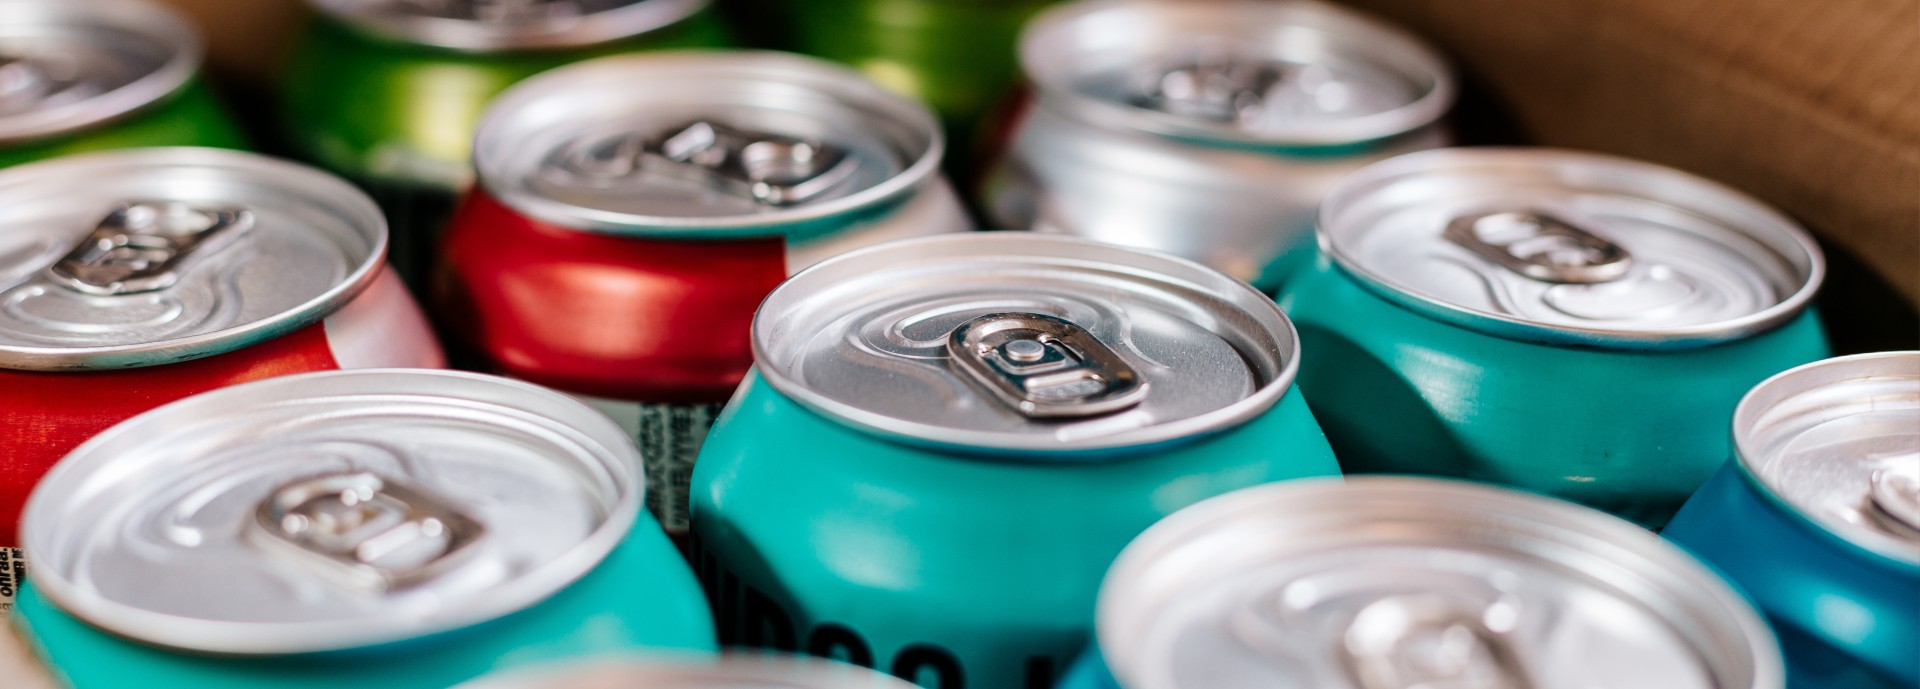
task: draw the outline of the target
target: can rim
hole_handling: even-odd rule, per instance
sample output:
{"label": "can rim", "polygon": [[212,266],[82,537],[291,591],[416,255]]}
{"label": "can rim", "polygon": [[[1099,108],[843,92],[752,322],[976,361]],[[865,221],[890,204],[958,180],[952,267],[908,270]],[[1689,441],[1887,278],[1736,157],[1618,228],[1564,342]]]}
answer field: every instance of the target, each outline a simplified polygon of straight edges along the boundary
{"label": "can rim", "polygon": [[[841,254],[798,272],[767,296],[756,311],[751,327],[754,367],[776,391],[813,412],[866,433],[900,443],[946,450],[959,449],[1018,452],[1022,454],[1053,457],[1106,450],[1157,445],[1219,432],[1247,423],[1276,406],[1292,387],[1300,364],[1299,340],[1295,326],[1274,301],[1245,282],[1197,262],[1161,252],[1109,244],[1072,236],[1009,232],[973,232],[919,237],[890,241]],[[771,308],[783,291],[818,280],[829,284],[836,281],[832,273],[849,264],[884,262],[896,254],[923,249],[947,257],[966,256],[969,249],[982,249],[1005,243],[1018,245],[1037,256],[1151,272],[1166,282],[1190,284],[1191,288],[1248,309],[1253,320],[1273,319],[1264,325],[1275,332],[1277,345],[1291,350],[1281,352],[1282,364],[1269,380],[1242,399],[1213,411],[1167,423],[1153,424],[1129,431],[1074,439],[1039,438],[995,431],[958,430],[930,423],[893,418],[840,401],[814,391],[780,367],[764,365],[772,358]],[[1196,276],[1210,280],[1202,286],[1190,280]],[[1130,263],[1113,262],[1112,257],[1125,257]]]}
{"label": "can rim", "polygon": [[[944,136],[932,111],[923,104],[887,90],[852,69],[815,58],[774,51],[679,50],[597,58],[554,69],[518,83],[497,97],[488,107],[476,131],[473,160],[481,188],[512,209],[535,219],[571,229],[604,234],[703,238],[735,238],[783,234],[782,229],[805,229],[810,222],[857,213],[899,199],[934,180],[945,149]],[[682,75],[696,69],[715,77],[770,83],[782,79],[805,88],[822,89],[838,101],[860,104],[927,137],[927,148],[894,175],[874,186],[821,203],[749,215],[682,217],[615,212],[551,200],[525,190],[506,186],[501,178],[510,176],[492,156],[508,114],[531,107],[542,99],[568,90],[569,82],[623,69],[635,81],[658,75]]]}
{"label": "can rim", "polygon": [[[1313,0],[1288,0],[1284,2],[1181,2],[1149,0],[1093,0],[1063,4],[1040,13],[1023,30],[1019,45],[1019,60],[1026,75],[1039,87],[1041,104],[1055,107],[1076,118],[1111,127],[1173,138],[1261,147],[1312,147],[1346,145],[1375,141],[1408,133],[1437,122],[1451,109],[1458,96],[1457,78],[1446,59],[1421,38],[1369,13]],[[1349,40],[1369,42],[1372,51],[1391,51],[1402,66],[1431,81],[1431,88],[1410,103],[1381,113],[1321,122],[1295,124],[1277,134],[1254,134],[1230,128],[1203,124],[1184,118],[1125,105],[1083,94],[1073,87],[1069,68],[1054,65],[1057,35],[1095,15],[1157,6],[1163,10],[1184,11],[1212,4],[1206,11],[1229,9],[1235,18],[1269,14],[1274,23],[1311,23],[1319,30],[1348,34]]]}
{"label": "can rim", "polygon": [[[538,604],[572,584],[599,565],[637,524],[645,476],[638,449],[628,445],[608,448],[622,459],[609,469],[629,472],[635,482],[598,527],[560,557],[546,563],[536,584],[494,595],[449,614],[414,616],[407,625],[355,631],[351,620],[304,624],[299,630],[273,629],[271,624],[219,622],[151,612],[94,595],[74,584],[56,567],[40,566],[33,573],[35,588],[64,612],[115,634],[172,648],[239,656],[302,654],[363,648],[452,631],[488,622]],[[577,418],[556,421],[571,427],[600,425],[602,431],[624,437],[612,421],[570,396],[523,381],[464,371],[398,368],[324,371],[276,377],[213,390],[169,403],[120,423],[82,444],[56,463],[31,493],[21,519],[22,548],[29,554],[52,550],[40,540],[53,537],[39,524],[54,521],[51,492],[66,483],[84,482],[114,456],[100,449],[140,430],[141,420],[192,414],[195,408],[217,404],[227,397],[276,388],[298,388],[313,381],[331,378],[414,379],[422,390],[445,392],[451,385],[488,386],[522,398],[536,397],[580,413]]]}
{"label": "can rim", "polygon": [[[1755,198],[1729,186],[1674,167],[1588,151],[1542,147],[1449,147],[1405,154],[1367,166],[1345,177],[1326,195],[1318,212],[1315,232],[1318,249],[1332,258],[1334,264],[1374,294],[1430,318],[1507,339],[1628,350],[1653,350],[1697,348],[1748,337],[1782,326],[1806,309],[1822,285],[1826,271],[1824,255],[1812,237],[1790,218]],[[1711,217],[1747,217],[1760,225],[1727,225],[1771,250],[1791,249],[1794,254],[1780,253],[1782,259],[1792,263],[1800,283],[1794,291],[1771,306],[1741,317],[1703,324],[1630,331],[1537,322],[1510,315],[1469,308],[1418,292],[1386,274],[1369,269],[1332,237],[1343,225],[1341,216],[1379,185],[1412,176],[1438,174],[1450,169],[1474,166],[1552,167],[1576,165],[1633,180],[1636,193],[1692,211],[1715,211]],[[1669,200],[1683,193],[1697,198],[1690,204]]]}
{"label": "can rim", "polygon": [[[1742,650],[1752,660],[1754,689],[1784,686],[1786,669],[1775,636],[1749,599],[1692,554],[1633,524],[1593,509],[1554,498],[1458,480],[1408,476],[1354,476],[1298,479],[1240,489],[1190,505],[1154,524],[1126,546],[1104,576],[1096,604],[1096,644],[1108,659],[1138,657],[1114,653],[1107,643],[1126,634],[1127,601],[1120,598],[1123,588],[1137,596],[1152,562],[1163,561],[1207,531],[1248,513],[1276,507],[1299,512],[1329,507],[1378,519],[1377,508],[1390,505],[1410,514],[1423,506],[1448,505],[1453,515],[1427,510],[1417,512],[1423,520],[1467,514],[1489,530],[1497,526],[1529,525],[1535,537],[1569,536],[1614,546],[1613,550],[1629,550],[1647,565],[1671,577],[1666,581],[1692,590],[1670,598],[1691,608],[1691,617],[1723,615],[1746,642]],[[1109,666],[1116,678],[1138,680],[1123,661]],[[1698,642],[1698,632],[1678,636]],[[1696,648],[1702,655],[1714,649]]]}
{"label": "can rim", "polygon": [[1905,360],[1920,365],[1920,350],[1875,352],[1829,358],[1797,366],[1769,377],[1748,391],[1736,406],[1730,425],[1734,450],[1734,462],[1744,478],[1778,511],[1787,514],[1797,524],[1845,544],[1849,549],[1920,573],[1920,547],[1906,546],[1873,532],[1844,528],[1806,513],[1776,491],[1763,477],[1755,464],[1762,456],[1754,430],[1767,408],[1807,390],[1806,385],[1857,379],[1856,369],[1872,370],[1875,364],[1892,360]]}
{"label": "can rim", "polygon": [[23,19],[14,13],[26,14],[26,19],[47,22],[103,22],[123,30],[144,35],[174,50],[164,65],[121,87],[72,103],[0,117],[0,144],[13,144],[82,131],[153,106],[184,89],[198,71],[204,57],[205,45],[196,30],[174,10],[145,0],[88,0],[83,2],[43,0],[2,0],[10,23]]}
{"label": "can rim", "polygon": [[516,30],[464,20],[436,17],[383,16],[366,11],[366,3],[359,0],[308,0],[308,4],[319,12],[365,35],[398,42],[469,52],[493,52],[551,50],[588,47],[634,37],[670,27],[706,9],[712,0],[645,0],[617,8],[594,13],[568,26]]}
{"label": "can rim", "polygon": [[287,186],[313,198],[324,198],[358,220],[369,240],[368,256],[337,284],[279,315],[206,333],[139,344],[91,347],[43,347],[0,344],[0,369],[47,371],[135,368],[185,361],[241,349],[316,323],[340,309],[371,285],[382,271],[390,240],[385,218],[369,196],[331,173],[292,162],[249,152],[199,147],[153,147],[77,154],[0,169],[0,190],[19,179],[30,180],[76,168],[124,165],[200,165],[221,167],[290,180]]}

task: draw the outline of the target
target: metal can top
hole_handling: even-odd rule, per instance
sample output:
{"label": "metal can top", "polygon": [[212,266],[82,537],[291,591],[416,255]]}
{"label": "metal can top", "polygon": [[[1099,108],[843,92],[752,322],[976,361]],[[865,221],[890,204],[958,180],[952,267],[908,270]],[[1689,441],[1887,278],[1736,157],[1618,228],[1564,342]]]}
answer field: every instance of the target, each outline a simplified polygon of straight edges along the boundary
{"label": "metal can top", "polygon": [[463,684],[455,689],[912,689],[916,685],[874,670],[819,658],[742,652],[724,654],[716,658],[684,658],[606,659],[513,671]]}
{"label": "metal can top", "polygon": [[536,604],[592,569],[622,540],[636,519],[643,479],[637,450],[614,423],[572,398],[529,384],[478,374],[410,369],[374,369],[293,375],[216,390],[164,406],[119,424],[77,448],[50,471],[27,501],[21,534],[37,586],[60,608],[108,631],[160,646],[224,654],[286,654],[364,647],[482,623]]}
{"label": "metal can top", "polygon": [[82,130],[152,105],[182,88],[195,74],[202,58],[203,45],[191,26],[166,8],[143,0],[0,0],[0,92],[0,145]]}
{"label": "metal can top", "polygon": [[1291,385],[1298,362],[1294,327],[1271,300],[1241,281],[1184,259],[1072,238],[1014,233],[973,233],[896,241],[841,255],[797,274],[774,291],[757,312],[752,329],[756,366],[776,390],[828,417],[895,440],[934,446],[1018,452],[1051,459],[1076,451],[1156,444],[1222,430],[1253,418],[1274,405]]}
{"label": "metal can top", "polygon": [[1065,4],[1041,14],[1023,31],[1020,59],[1028,77],[1039,86],[1043,102],[1084,119],[1124,129],[1174,137],[1265,146],[1312,146],[1362,143],[1408,132],[1437,122],[1453,104],[1458,86],[1445,61],[1422,41],[1371,16],[1322,2],[1288,1],[1105,0]]}
{"label": "metal can top", "polygon": [[508,206],[537,219],[582,230],[620,234],[698,234],[709,237],[776,234],[811,221],[863,211],[903,198],[935,176],[944,143],[934,116],[924,106],[887,91],[849,69],[820,60],[781,53],[664,52],[596,59],[550,71],[512,87],[491,104],[479,127],[473,158],[483,186]]}
{"label": "metal can top", "polygon": [[672,25],[706,8],[711,0],[308,0],[317,10],[363,32],[390,40],[467,51],[484,52],[585,47],[635,36]]}
{"label": "metal can top", "polygon": [[349,301],[377,277],[386,247],[386,224],[376,205],[362,192],[326,172],[256,154],[206,148],[147,148],[68,156],[0,170],[0,279],[0,368],[47,370],[122,368],[170,363],[238,349],[316,322]]}
{"label": "metal can top", "polygon": [[1599,154],[1554,149],[1458,148],[1408,154],[1369,166],[1346,178],[1327,196],[1320,209],[1319,243],[1336,263],[1382,296],[1432,317],[1503,337],[1625,349],[1684,348],[1743,338],[1786,322],[1805,308],[1824,278],[1824,258],[1814,241],[1792,221],[1761,202],[1722,185],[1671,168]]}
{"label": "metal can top", "polygon": [[1357,689],[1454,686],[1499,689],[1582,687],[1594,689],[1779,689],[1785,680],[1776,641],[1760,617],[1741,596],[1683,551],[1624,521],[1574,504],[1489,486],[1422,478],[1366,477],[1335,481],[1300,480],[1243,489],[1181,510],[1150,528],[1123,551],[1103,582],[1096,615],[1099,646],[1117,678],[1130,689],[1246,689],[1281,686]]}
{"label": "metal can top", "polygon": [[1821,527],[1860,548],[1920,568],[1920,350],[1846,356],[1808,364],[1774,376],[1751,390],[1737,407],[1732,425],[1739,463],[1772,497]]}

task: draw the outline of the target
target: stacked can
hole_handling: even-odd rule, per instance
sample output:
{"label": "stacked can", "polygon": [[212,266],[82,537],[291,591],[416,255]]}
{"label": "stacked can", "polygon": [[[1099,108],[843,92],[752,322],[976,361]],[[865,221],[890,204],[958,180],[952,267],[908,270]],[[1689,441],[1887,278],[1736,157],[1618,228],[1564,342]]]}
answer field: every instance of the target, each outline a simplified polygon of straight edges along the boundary
{"label": "stacked can", "polygon": [[1039,96],[1014,127],[1012,142],[983,191],[991,219],[1000,226],[1069,234],[1172,253],[1197,260],[1272,292],[1311,251],[1314,213],[1322,197],[1341,177],[1363,166],[1402,153],[1444,145],[1449,138],[1438,122],[1455,100],[1455,80],[1440,56],[1415,38],[1367,16],[1319,2],[1194,2],[1186,0],[1110,0],[1069,4],[1045,13],[1027,28],[1020,45],[1022,63]]}
{"label": "stacked can", "polygon": [[154,148],[68,156],[0,171],[0,299],[0,458],[0,546],[15,547],[18,514],[34,484],[53,463],[89,437],[126,418],[188,395],[248,380],[315,370],[399,366],[438,367],[444,360],[419,309],[382,262],[386,228],[373,202],[345,182],[317,170],[248,153],[202,148]]}
{"label": "stacked can", "polygon": [[391,370],[313,373],[245,384],[196,396],[141,415],[96,437],[62,461],[35,492],[25,515],[24,539],[37,567],[18,608],[20,623],[59,675],[75,689],[132,687],[409,689],[448,686],[503,667],[641,650],[711,653],[715,642],[703,598],[686,564],[639,507],[644,479],[634,447],[619,428],[575,399],[515,381],[469,373]]}
{"label": "stacked can", "polygon": [[931,113],[835,64],[775,53],[661,53],[600,59],[546,73],[503,94],[481,125],[474,156],[481,182],[462,208],[446,238],[444,279],[437,288],[458,344],[495,371],[584,396],[637,435],[654,482],[647,503],[672,534],[685,533],[687,484],[699,445],[716,413],[752,364],[747,330],[755,307],[785,276],[822,258],[887,239],[968,229],[968,222],[937,168],[943,142]]}
{"label": "stacked can", "polygon": [[150,146],[196,146],[243,147],[242,137],[199,78],[202,44],[190,25],[168,10],[143,0],[90,0],[84,3],[55,0],[0,0],[0,114],[0,168],[83,151]]}
{"label": "stacked can", "polygon": [[1828,356],[1822,330],[1807,306],[1825,271],[1818,247],[1792,221],[1746,195],[1674,169],[1601,155],[1544,149],[1452,149],[1411,154],[1370,167],[1346,179],[1324,202],[1318,231],[1322,257],[1290,281],[1279,296],[1315,357],[1302,368],[1301,384],[1347,471],[1434,474],[1493,482],[1572,499],[1657,528],[1725,461],[1729,443],[1722,423],[1747,388],[1778,371]]}
{"label": "stacked can", "polygon": [[755,370],[708,439],[693,480],[694,562],[713,602],[723,642],[797,650],[882,669],[931,689],[1045,688],[1088,639],[1099,575],[1129,539],[1174,509],[1236,488],[1297,477],[1338,474],[1334,458],[1292,382],[1299,351],[1286,317],[1261,293],[1226,275],[1176,258],[1081,240],[1016,233],[982,233],[895,242],[830,259],[792,278],[769,297],[754,320]]}
{"label": "stacked can", "polygon": [[1561,501],[1490,487],[1430,479],[1366,477],[1340,482],[1300,482],[1246,489],[1190,507],[1157,524],[1130,544],[1114,564],[1100,590],[1098,644],[1061,685],[1061,689],[1249,689],[1285,686],[1324,689],[1398,689],[1413,687],[1644,689],[1782,689],[1780,650],[1766,626],[1747,601],[1689,555],[1626,522]]}
{"label": "stacked can", "polygon": [[369,191],[388,214],[394,228],[393,261],[410,285],[424,285],[437,236],[471,176],[469,162],[474,130],[488,101],[511,84],[541,71],[601,55],[672,48],[722,47],[727,41],[705,0],[309,0],[322,14],[298,44],[286,70],[282,105],[289,142],[306,157],[351,178]]}
{"label": "stacked can", "polygon": [[581,664],[505,673],[462,685],[455,689],[914,689],[913,685],[876,671],[806,657],[765,654],[735,654],[704,662],[686,660],[669,662],[628,659],[610,659]]}
{"label": "stacked can", "polygon": [[1795,686],[1885,688],[1920,686],[1920,663],[1914,647],[1920,636],[1920,351],[1849,356],[1810,364],[1773,376],[1747,394],[1732,417],[1735,455],[1678,514],[1663,535],[1702,556],[1746,590],[1773,621],[1783,641]]}

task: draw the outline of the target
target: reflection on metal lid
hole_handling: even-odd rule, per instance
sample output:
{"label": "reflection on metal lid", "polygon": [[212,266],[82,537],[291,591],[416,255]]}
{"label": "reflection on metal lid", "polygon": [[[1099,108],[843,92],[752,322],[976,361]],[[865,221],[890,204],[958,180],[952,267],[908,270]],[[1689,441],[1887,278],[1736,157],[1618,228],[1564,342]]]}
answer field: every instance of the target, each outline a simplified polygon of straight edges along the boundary
{"label": "reflection on metal lid", "polygon": [[461,50],[486,51],[574,48],[615,41],[667,27],[706,8],[711,0],[309,0],[317,9],[363,31],[401,41]]}
{"label": "reflection on metal lid", "polygon": [[80,131],[158,103],[185,86],[198,69],[202,55],[201,41],[187,23],[166,8],[141,0],[0,0],[0,91],[0,145]]}

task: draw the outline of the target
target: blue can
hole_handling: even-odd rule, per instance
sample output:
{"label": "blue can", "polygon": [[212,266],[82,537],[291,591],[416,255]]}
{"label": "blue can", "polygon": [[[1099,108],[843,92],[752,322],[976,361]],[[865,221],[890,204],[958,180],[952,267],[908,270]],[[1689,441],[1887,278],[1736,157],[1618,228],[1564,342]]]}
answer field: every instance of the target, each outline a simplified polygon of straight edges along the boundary
{"label": "blue can", "polygon": [[1663,534],[1711,563],[1746,590],[1769,617],[1783,641],[1793,686],[1810,688],[1920,687],[1920,351],[1845,356],[1795,368],[1768,379],[1746,395],[1733,415],[1734,457],[1679,512]]}

